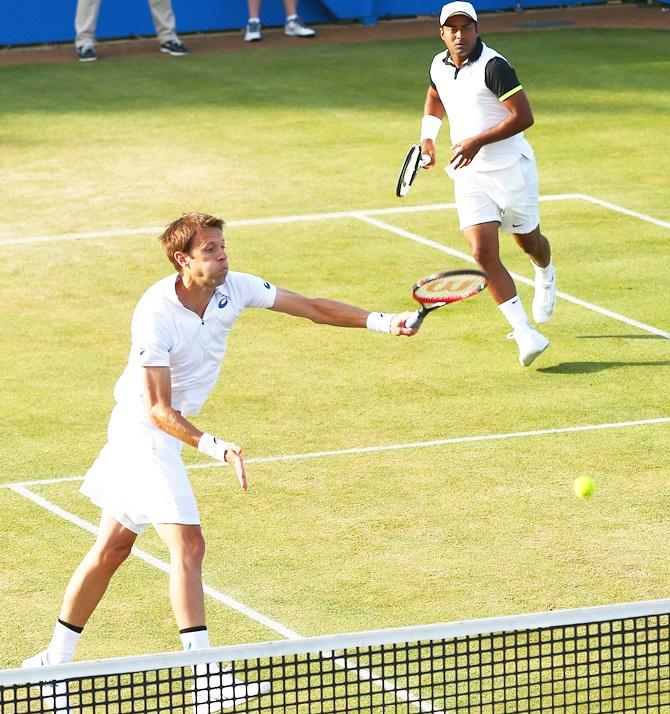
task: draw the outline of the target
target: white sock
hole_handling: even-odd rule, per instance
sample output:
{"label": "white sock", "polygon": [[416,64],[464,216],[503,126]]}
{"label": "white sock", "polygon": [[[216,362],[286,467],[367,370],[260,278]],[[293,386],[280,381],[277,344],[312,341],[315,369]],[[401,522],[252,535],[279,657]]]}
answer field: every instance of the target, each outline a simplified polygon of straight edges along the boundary
{"label": "white sock", "polygon": [[180,631],[180,638],[185,651],[205,649],[210,648],[209,636],[207,628],[197,629],[187,628],[184,630]]}
{"label": "white sock", "polygon": [[72,661],[76,647],[81,636],[81,628],[78,632],[64,624],[59,620],[56,624],[51,641],[47,649],[47,659],[49,664],[55,664],[68,663]]}
{"label": "white sock", "polygon": [[257,17],[253,17],[255,18],[249,18],[247,23],[258,22],[260,23],[260,19]]}
{"label": "white sock", "polygon": [[535,272],[535,277],[541,281],[550,283],[554,277],[554,269],[553,265],[550,260],[548,265],[544,268],[537,265],[531,261],[533,265]]}
{"label": "white sock", "polygon": [[529,321],[524,308],[518,295],[498,305],[499,308],[513,329],[514,330],[520,330],[531,329]]}
{"label": "white sock", "polygon": [[[180,637],[184,650],[189,651],[206,649],[210,647],[208,630],[206,628],[190,628],[180,631]],[[208,686],[209,676],[213,675],[215,676],[220,669],[218,664],[212,663],[195,664],[194,671],[198,680],[198,686]]]}
{"label": "white sock", "polygon": [[297,13],[292,15],[288,15],[286,18],[286,22],[289,22],[297,19],[298,17]]}

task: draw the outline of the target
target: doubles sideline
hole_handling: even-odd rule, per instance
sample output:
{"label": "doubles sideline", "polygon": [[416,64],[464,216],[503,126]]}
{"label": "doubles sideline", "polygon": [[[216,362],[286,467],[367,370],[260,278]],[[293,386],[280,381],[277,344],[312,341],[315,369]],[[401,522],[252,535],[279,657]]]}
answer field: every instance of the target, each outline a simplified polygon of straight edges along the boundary
{"label": "doubles sideline", "polygon": [[[390,692],[394,698],[407,702],[416,707],[422,712],[438,712],[430,701],[422,699],[408,688],[400,686],[394,681],[369,669],[352,666],[343,658],[337,658],[334,663],[341,669],[356,670],[357,679],[369,681],[384,691]],[[292,640],[303,640],[304,636],[241,602],[219,591],[203,582],[203,590],[206,595],[286,638]],[[21,486],[13,486],[12,490],[62,519],[75,525],[95,535],[97,531],[96,526],[74,514],[63,509],[37,494]],[[169,563],[135,546],[131,551],[133,555],[151,566],[169,575],[170,571]]]}

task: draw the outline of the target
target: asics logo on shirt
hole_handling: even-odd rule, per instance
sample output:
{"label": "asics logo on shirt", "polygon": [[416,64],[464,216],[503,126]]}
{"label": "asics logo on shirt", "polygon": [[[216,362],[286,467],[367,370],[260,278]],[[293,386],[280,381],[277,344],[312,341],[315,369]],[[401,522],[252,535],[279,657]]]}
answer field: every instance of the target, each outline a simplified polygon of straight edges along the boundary
{"label": "asics logo on shirt", "polygon": [[140,348],[139,353],[140,357],[141,356],[144,354],[145,350],[145,348]]}
{"label": "asics logo on shirt", "polygon": [[218,305],[219,308],[225,308],[228,303],[229,297],[224,295],[219,302]]}
{"label": "asics logo on shirt", "polygon": [[271,286],[269,282],[265,281],[263,284],[266,289],[270,289]]}

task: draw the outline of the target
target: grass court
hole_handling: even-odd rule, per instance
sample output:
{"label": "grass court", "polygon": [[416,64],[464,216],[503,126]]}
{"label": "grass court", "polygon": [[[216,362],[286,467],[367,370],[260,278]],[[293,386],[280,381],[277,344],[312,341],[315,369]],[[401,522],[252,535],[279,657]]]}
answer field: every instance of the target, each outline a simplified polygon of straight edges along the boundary
{"label": "grass court", "polygon": [[[205,567],[209,628],[218,645],[667,597],[668,455],[670,448],[668,307],[670,246],[667,32],[650,30],[555,30],[483,36],[515,66],[532,102],[536,123],[527,133],[540,167],[543,230],[552,242],[561,299],[546,331],[553,345],[530,369],[520,368],[503,319],[487,296],[437,312],[414,339],[393,339],[366,331],[328,328],[262,311],[247,310],[231,336],[219,384],[196,424],[245,446],[251,490],[240,494],[233,474],[185,448],[208,545]],[[0,667],[12,667],[47,644],[69,575],[91,542],[98,511],[78,493],[81,478],[104,443],[113,386],[128,358],[130,314],[144,289],[171,270],[154,237],[184,210],[208,211],[226,218],[231,268],[257,274],[283,287],[387,311],[409,309],[412,282],[428,272],[468,266],[467,246],[458,229],[450,182],[440,170],[422,174],[406,200],[393,196],[399,161],[417,136],[431,57],[441,49],[437,38],[197,56],[171,63],[160,58],[0,68],[0,177],[3,187],[0,371],[3,395],[0,486],[4,546],[0,552]],[[179,649],[168,600],[165,549],[151,530],[137,541],[147,559],[131,558],[118,574],[82,638],[78,660]],[[532,270],[509,237],[502,236],[502,253],[529,310]],[[589,502],[574,498],[571,481],[582,474],[594,477],[598,492]],[[443,127],[437,158],[446,164],[448,133]]]}

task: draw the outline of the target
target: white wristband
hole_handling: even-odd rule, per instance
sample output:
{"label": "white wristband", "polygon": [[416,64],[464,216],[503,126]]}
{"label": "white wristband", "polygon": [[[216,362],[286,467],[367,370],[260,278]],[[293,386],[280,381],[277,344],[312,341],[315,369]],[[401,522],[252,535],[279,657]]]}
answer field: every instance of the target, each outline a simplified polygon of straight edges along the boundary
{"label": "white wristband", "polygon": [[435,142],[438,136],[443,121],[436,116],[428,114],[423,116],[421,123],[420,141],[422,142],[427,139],[429,139]]}
{"label": "white wristband", "polygon": [[393,317],[392,313],[371,312],[367,317],[366,324],[367,329],[383,333],[390,333],[391,329],[391,322]]}
{"label": "white wristband", "polygon": [[225,461],[225,453],[229,447],[229,443],[218,440],[214,435],[207,433],[203,433],[199,440],[198,447],[199,451],[219,461]]}

